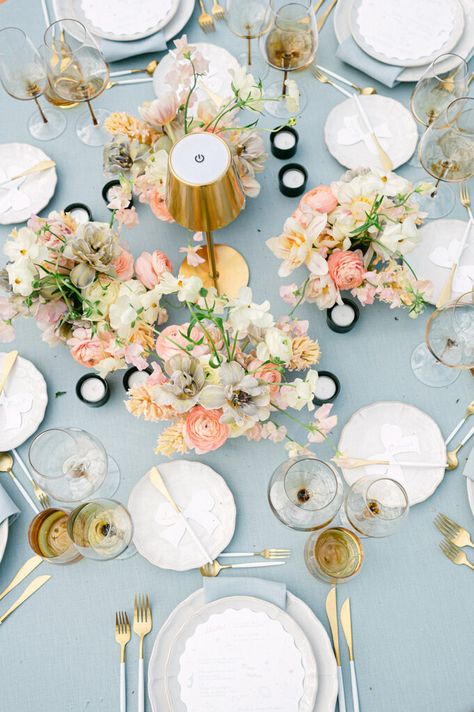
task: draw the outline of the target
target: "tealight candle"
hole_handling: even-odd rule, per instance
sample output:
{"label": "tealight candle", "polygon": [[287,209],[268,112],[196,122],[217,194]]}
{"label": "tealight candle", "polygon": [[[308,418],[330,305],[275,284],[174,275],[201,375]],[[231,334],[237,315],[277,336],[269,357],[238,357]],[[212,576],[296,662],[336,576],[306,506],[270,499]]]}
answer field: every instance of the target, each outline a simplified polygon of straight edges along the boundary
{"label": "tealight candle", "polygon": [[314,394],[313,403],[317,405],[322,405],[332,401],[336,398],[340,391],[340,383],[337,377],[333,374],[327,371],[320,371],[315,387]]}
{"label": "tealight candle", "polygon": [[[111,190],[116,187],[120,187],[121,185],[119,180],[115,179],[116,180],[112,180],[105,184],[102,190],[102,196],[106,204],[108,205],[112,199]],[[130,208],[133,204],[133,199],[132,197],[126,208]]]}
{"label": "tealight candle", "polygon": [[350,299],[346,298],[342,298],[343,304],[335,304],[332,308],[327,310],[326,320],[330,329],[338,333],[345,333],[352,330],[359,318],[359,309],[356,303]]}
{"label": "tealight candle", "polygon": [[140,371],[134,366],[129,369],[125,373],[122,380],[123,386],[126,391],[130,390],[133,387],[144,384],[147,379],[152,373],[153,371],[151,367],[147,367],[146,369]]}
{"label": "tealight candle", "polygon": [[89,208],[85,203],[73,203],[64,208],[64,212],[69,213],[77,223],[82,224],[92,221],[92,214]]}
{"label": "tealight candle", "polygon": [[87,374],[79,379],[76,385],[76,395],[82,402],[91,407],[98,407],[103,405],[109,400],[110,394],[110,390],[107,381],[98,375],[96,374]]}
{"label": "tealight candle", "polygon": [[287,197],[296,197],[300,195],[305,191],[308,175],[306,170],[301,164],[291,163],[283,166],[278,175],[280,192]]}
{"label": "tealight candle", "polygon": [[282,127],[284,128],[274,130],[270,135],[271,152],[276,158],[283,159],[289,159],[295,155],[299,138],[297,131],[291,127]]}

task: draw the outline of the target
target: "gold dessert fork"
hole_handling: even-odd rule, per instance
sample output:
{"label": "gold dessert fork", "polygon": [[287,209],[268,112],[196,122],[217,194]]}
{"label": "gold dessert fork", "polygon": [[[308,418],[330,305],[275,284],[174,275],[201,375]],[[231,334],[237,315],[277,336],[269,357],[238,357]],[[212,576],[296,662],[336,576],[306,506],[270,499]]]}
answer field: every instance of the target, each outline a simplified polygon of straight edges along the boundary
{"label": "gold dessert fork", "polygon": [[120,646],[120,712],[126,712],[126,686],[125,663],[125,650],[126,646],[130,640],[131,634],[129,620],[126,612],[120,611],[116,613],[115,640]]}
{"label": "gold dessert fork", "polygon": [[201,8],[201,13],[198,19],[198,23],[200,27],[205,33],[212,32],[215,30],[214,20],[210,14],[206,11],[203,0],[198,0]]}
{"label": "gold dessert fork", "polygon": [[144,637],[152,630],[152,618],[148,595],[134,595],[134,608],[133,631],[139,638],[139,656],[138,679],[138,712],[144,712]]}
{"label": "gold dessert fork", "polygon": [[280,559],[289,558],[291,554],[291,549],[275,548],[266,548],[259,552],[224,552],[219,554],[220,558],[227,557],[227,558],[234,557],[259,557],[267,559]]}
{"label": "gold dessert fork", "polygon": [[218,0],[213,0],[212,13],[213,17],[217,20],[224,20],[225,18],[225,11],[223,7],[219,4]]}
{"label": "gold dessert fork", "polygon": [[440,547],[445,556],[456,565],[464,565],[474,570],[474,565],[468,560],[466,554],[458,547],[450,542],[446,540],[440,543]]}
{"label": "gold dessert fork", "polygon": [[468,531],[442,513],[438,513],[434,520],[434,524],[447,540],[458,547],[464,547],[469,546],[474,548],[474,545]]}

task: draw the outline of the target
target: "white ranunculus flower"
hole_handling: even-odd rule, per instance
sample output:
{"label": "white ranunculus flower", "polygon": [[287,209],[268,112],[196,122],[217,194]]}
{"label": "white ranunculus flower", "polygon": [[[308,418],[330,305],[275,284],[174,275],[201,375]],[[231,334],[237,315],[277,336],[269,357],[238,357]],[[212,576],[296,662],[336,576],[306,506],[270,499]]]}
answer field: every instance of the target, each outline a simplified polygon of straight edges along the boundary
{"label": "white ranunculus flower", "polygon": [[385,247],[392,252],[400,252],[402,255],[408,253],[414,249],[420,239],[418,229],[416,225],[415,219],[411,217],[407,217],[402,223],[388,224],[384,229],[378,240]]}
{"label": "white ranunculus flower", "polygon": [[37,276],[37,271],[31,260],[24,257],[10,264],[7,264],[6,268],[10,284],[14,293],[26,297],[30,295],[33,291],[33,281]]}
{"label": "white ranunculus flower", "polygon": [[153,289],[140,296],[141,305],[144,310],[140,315],[143,320],[149,324],[153,324],[157,319],[160,307],[160,303],[161,293],[156,285]]}
{"label": "white ranunculus flower", "polygon": [[134,329],[133,324],[136,322],[139,311],[142,307],[142,297],[146,292],[146,288],[137,280],[129,280],[122,284],[116,302],[110,306],[109,313],[110,323],[113,329],[117,331],[118,335],[123,338],[128,338],[132,333]]}
{"label": "white ranunculus flower", "polygon": [[21,228],[13,234],[11,239],[7,240],[4,246],[4,254],[12,261],[16,261],[26,257],[34,263],[39,263],[43,261],[47,258],[48,252],[47,248],[40,243],[34,231],[27,227]]}
{"label": "white ranunculus flower", "polygon": [[267,328],[272,326],[274,322],[273,317],[269,311],[271,303],[267,300],[260,304],[252,303],[252,290],[248,287],[244,287],[240,289],[238,298],[232,301],[229,313],[229,322],[236,331],[247,331],[250,325],[263,328]]}
{"label": "white ranunculus flower", "polygon": [[315,388],[318,377],[317,371],[309,370],[305,379],[297,378],[292,382],[291,386],[285,387],[284,394],[285,399],[289,406],[299,411],[306,406],[310,412],[315,408],[313,401]]}
{"label": "white ranunculus flower", "polygon": [[290,362],[292,355],[292,339],[285,333],[276,327],[270,327],[265,333],[264,341],[258,344],[257,349],[257,358],[264,362],[272,358],[278,358],[286,364]]}
{"label": "white ranunculus flower", "polygon": [[169,294],[176,293],[177,297],[179,301],[196,302],[199,297],[199,293],[203,285],[199,277],[193,276],[187,278],[183,277],[175,277],[171,272],[165,272],[162,276],[158,288],[161,294]]}

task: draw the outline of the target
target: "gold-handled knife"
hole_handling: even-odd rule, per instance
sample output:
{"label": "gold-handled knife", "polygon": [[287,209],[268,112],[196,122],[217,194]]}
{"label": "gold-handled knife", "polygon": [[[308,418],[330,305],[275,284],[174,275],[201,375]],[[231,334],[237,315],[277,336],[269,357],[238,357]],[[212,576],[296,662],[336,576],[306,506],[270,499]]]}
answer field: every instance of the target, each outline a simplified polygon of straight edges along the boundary
{"label": "gold-handled knife", "polygon": [[336,657],[338,680],[338,696],[339,712],[346,712],[345,697],[340,656],[338,629],[338,622],[337,605],[336,588],[334,585],[331,589],[326,598],[326,611],[332,635],[334,652]]}
{"label": "gold-handled knife", "polygon": [[49,575],[44,575],[36,578],[30,583],[24,591],[17,599],[7,611],[0,616],[0,624],[4,622],[7,617],[12,613],[24,602],[31,596],[48,581],[52,577]]}
{"label": "gold-handled knife", "polygon": [[48,160],[43,160],[24,170],[12,176],[6,180],[1,183],[0,182],[0,186],[4,185],[9,182],[17,179],[22,177],[26,177],[32,174],[46,170],[55,166],[56,164],[53,160],[47,159]]}
{"label": "gold-handled knife", "polygon": [[18,355],[18,351],[12,351],[7,353],[3,361],[2,367],[0,373],[0,394],[1,394],[5,386],[8,379],[10,373],[14,365]]}
{"label": "gold-handled knife", "polygon": [[348,597],[344,602],[341,608],[340,618],[342,627],[348,648],[350,664],[351,680],[353,707],[354,712],[359,712],[359,703],[358,690],[353,651],[352,629],[351,618],[350,600]]}
{"label": "gold-handled knife", "polygon": [[0,594],[0,600],[2,600],[7,594],[30,574],[33,570],[39,566],[43,561],[42,557],[36,555],[31,557],[24,563],[10,582],[4,590]]}

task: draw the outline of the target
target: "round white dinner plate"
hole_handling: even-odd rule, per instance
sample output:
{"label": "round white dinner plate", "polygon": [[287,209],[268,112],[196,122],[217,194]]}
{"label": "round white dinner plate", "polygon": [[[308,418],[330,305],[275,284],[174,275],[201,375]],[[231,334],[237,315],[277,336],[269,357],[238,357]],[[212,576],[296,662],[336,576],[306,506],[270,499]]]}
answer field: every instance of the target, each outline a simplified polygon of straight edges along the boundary
{"label": "round white dinner plate", "polygon": [[[433,419],[415,406],[396,401],[379,402],[363,407],[354,413],[342,430],[337,449],[347,457],[365,459],[389,459],[387,453],[391,450],[398,465],[384,466],[373,465],[355,468],[341,468],[344,477],[349,486],[363,476],[382,477],[389,477],[401,483],[407,492],[410,506],[424,501],[432,495],[441,482],[445,474],[446,448],[440,429]],[[414,462],[440,463],[439,467],[428,468],[402,467],[403,461]],[[397,443],[397,447],[391,448],[391,443]]]}
{"label": "round white dinner plate", "polygon": [[170,22],[179,7],[179,0],[140,0],[139,7],[129,0],[80,0],[73,0],[79,13],[83,15],[92,31],[95,35],[106,39],[118,41],[131,41],[147,37],[157,32]]}
{"label": "round white dinner plate", "polygon": [[[169,22],[163,29],[163,34],[167,42],[180,33],[189,20],[194,10],[195,0],[181,0],[179,4],[176,12]],[[78,20],[84,24],[89,31],[93,32],[87,20],[80,11],[80,7],[76,0],[52,0],[53,12],[55,18],[68,18]]]}
{"label": "round white dinner plate", "polygon": [[[329,113],[324,126],[324,136],[329,152],[340,164],[350,169],[362,167],[381,168],[379,155],[353,100],[347,99],[334,107]],[[409,111],[399,101],[379,95],[358,97],[365,110],[382,146],[392,160],[394,170],[410,159],[416,148],[418,137],[416,122]]]}
{"label": "round white dinner plate", "polygon": [[[199,625],[208,621],[211,616],[225,613],[229,609],[237,610],[248,609],[257,614],[263,613],[270,618],[280,623],[283,629],[292,639],[292,652],[300,655],[300,672],[304,672],[303,693],[298,704],[298,712],[313,712],[317,689],[317,668],[313,652],[310,643],[300,627],[285,611],[272,603],[255,597],[245,596],[229,596],[207,603],[186,620],[178,631],[170,648],[163,675],[165,690],[169,704],[169,708],[176,712],[186,712],[188,706],[182,702],[183,686],[181,659],[186,652],[187,643],[194,634]],[[271,678],[272,670],[270,668],[268,684],[272,685]],[[263,666],[268,663],[265,658],[260,661]],[[188,676],[183,674],[184,679]]]}
{"label": "round white dinner plate", "polygon": [[[419,229],[420,241],[412,252],[407,254],[407,260],[419,279],[430,280],[433,286],[432,293],[427,299],[431,304],[435,305],[449,275],[452,263],[456,259],[457,251],[456,246],[460,244],[467,224],[465,221],[454,219],[430,220]],[[472,226],[457,268],[453,282],[452,297],[454,299],[469,291],[474,284],[474,226]]]}
{"label": "round white dinner plate", "polygon": [[[325,629],[309,607],[300,599],[287,591],[287,601],[286,612],[304,632],[311,646],[316,663],[318,684],[315,704],[312,712],[334,712],[337,699],[338,686],[336,662],[330,641]],[[170,615],[161,628],[155,640],[148,668],[148,692],[153,712],[162,712],[169,709],[165,680],[165,672],[170,649],[183,625],[206,605],[204,589],[199,589],[179,604]]]}
{"label": "round white dinner plate", "polygon": [[[474,0],[460,0],[464,13],[464,29],[459,41],[452,51],[469,60],[474,50]],[[334,12],[334,27],[336,36],[339,43],[341,43],[351,35],[351,22],[352,0],[338,0]],[[417,82],[427,68],[427,64],[423,66],[411,67],[405,68],[398,77],[398,81],[405,82]],[[446,61],[439,65],[441,71],[448,71],[455,66],[456,58],[444,60]]]}
{"label": "round white dinner plate", "polygon": [[[216,528],[211,531],[203,526],[190,515],[189,522],[213,560],[223,551],[232,539],[235,529],[236,509],[233,495],[222,477],[204,463],[181,460],[174,461],[159,464],[159,468],[168,489],[180,508],[185,512],[193,507],[200,492],[207,491],[213,499],[213,506],[209,513],[219,521]],[[189,533],[185,530],[177,546],[161,536],[168,533],[170,523],[160,521],[160,507],[166,500],[151,482],[147,473],[134,487],[129,497],[128,506],[133,522],[134,530],[133,541],[139,553],[151,563],[162,568],[183,571],[198,568],[207,561]]]}
{"label": "round white dinner plate", "polygon": [[[43,420],[48,400],[46,383],[42,375],[32,363],[19,355],[11,371],[3,392],[7,399],[11,401],[6,407],[20,410],[20,425],[16,427],[9,427],[6,415],[7,409],[0,402],[0,451],[11,450],[18,447],[34,434]],[[30,399],[31,405],[28,410],[23,410],[24,406],[20,405],[20,396],[24,396]],[[0,353],[0,371],[6,353]]]}
{"label": "round white dinner plate", "polygon": [[[57,176],[55,166],[50,168],[13,181],[6,185],[0,186],[0,224],[4,225],[23,222],[29,219],[31,215],[39,213],[50,201],[54,193],[57,181]],[[0,144],[0,183],[44,160],[50,160],[48,155],[34,145],[21,143],[11,143],[7,144]]]}
{"label": "round white dinner plate", "polygon": [[351,22],[352,35],[359,46],[368,54],[381,62],[402,67],[427,65],[441,54],[451,51],[460,39],[464,28],[464,14],[459,0],[399,0],[354,0],[352,5]]}
{"label": "round white dinner plate", "polygon": [[[201,83],[212,92],[223,98],[229,97],[232,92],[231,86],[232,78],[229,69],[237,70],[239,66],[238,60],[225,49],[216,45],[208,43],[192,43],[209,62],[209,69]],[[162,58],[155,71],[153,77],[153,85],[155,94],[158,98],[164,93],[171,89],[166,81],[166,77],[176,61],[172,51]],[[208,99],[209,95],[202,86],[195,91],[199,101]]]}
{"label": "round white dinner plate", "polygon": [[0,563],[3,558],[4,553],[6,548],[8,537],[8,517],[0,525]]}

